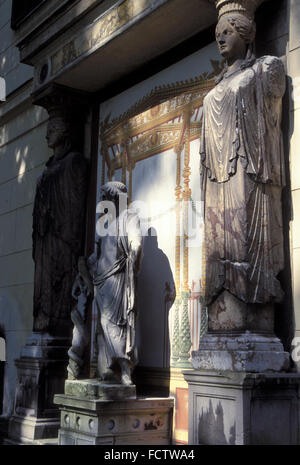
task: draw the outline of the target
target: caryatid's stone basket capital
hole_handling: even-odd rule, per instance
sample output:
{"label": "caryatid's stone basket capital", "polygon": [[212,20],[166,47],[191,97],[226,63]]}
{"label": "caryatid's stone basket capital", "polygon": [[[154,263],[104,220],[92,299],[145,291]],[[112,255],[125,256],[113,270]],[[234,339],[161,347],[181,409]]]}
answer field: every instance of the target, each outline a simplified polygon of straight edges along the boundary
{"label": "caryatid's stone basket capital", "polygon": [[239,13],[245,16],[250,19],[254,19],[254,15],[256,10],[264,0],[234,0],[236,1],[228,0],[215,0],[215,2],[218,14],[218,19],[220,19],[222,15],[233,13]]}

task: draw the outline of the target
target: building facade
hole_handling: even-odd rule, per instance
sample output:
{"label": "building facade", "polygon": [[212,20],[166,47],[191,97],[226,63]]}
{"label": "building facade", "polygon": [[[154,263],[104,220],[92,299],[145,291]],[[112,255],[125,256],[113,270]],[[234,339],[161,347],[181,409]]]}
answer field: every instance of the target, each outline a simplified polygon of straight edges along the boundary
{"label": "building facade", "polygon": [[[175,401],[173,424],[173,443],[188,443],[188,386],[181,371],[191,368],[189,360],[191,350],[197,350],[200,338],[206,331],[206,310],[202,299],[205,288],[205,249],[199,177],[199,154],[203,99],[214,85],[214,78],[222,71],[224,63],[216,47],[214,32],[217,19],[214,1],[208,0],[46,0],[24,2],[1,0],[0,4],[0,75],[6,82],[6,98],[0,105],[0,333],[6,343],[6,359],[4,369],[0,368],[1,424],[4,431],[14,410],[17,371],[15,362],[32,331],[33,319],[34,265],[32,258],[32,217],[36,182],[51,154],[46,138],[48,115],[45,99],[53,98],[59,107],[59,96],[72,95],[74,109],[81,101],[85,108],[82,151],[89,164],[88,189],[86,209],[84,252],[88,256],[94,249],[97,204],[100,186],[110,180],[122,181],[127,185],[130,201],[142,203],[144,254],[138,292],[139,306],[138,341],[139,361],[135,374],[138,394],[173,397]],[[257,56],[274,55],[280,58],[285,67],[287,87],[283,102],[282,124],[287,182],[283,192],[283,208],[285,267],[279,278],[285,293],[284,302],[275,308],[275,331],[286,351],[292,353],[300,336],[300,191],[298,149],[300,142],[300,7],[299,0],[271,0],[263,3],[256,12],[257,33],[256,46]],[[91,375],[94,367],[94,345],[93,338],[96,315],[92,307],[90,311],[91,345],[90,349]],[[298,373],[300,356],[295,349],[290,361],[290,371]],[[194,226],[187,221],[194,209],[199,213]],[[189,242],[182,231],[189,231]],[[295,441],[300,442],[300,430]]]}

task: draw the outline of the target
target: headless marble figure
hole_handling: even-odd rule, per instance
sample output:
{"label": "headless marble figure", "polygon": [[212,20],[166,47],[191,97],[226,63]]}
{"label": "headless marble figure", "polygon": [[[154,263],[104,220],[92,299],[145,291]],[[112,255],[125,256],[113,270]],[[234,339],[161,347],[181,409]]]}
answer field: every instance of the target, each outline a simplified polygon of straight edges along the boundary
{"label": "headless marble figure", "polygon": [[[112,308],[120,307],[122,303],[125,281],[124,273],[121,272],[116,275],[107,278],[102,286],[98,286],[95,296],[95,301],[97,308],[97,336],[98,358],[98,370],[104,380],[113,378],[113,371],[112,367],[114,363],[119,363],[122,373],[122,384],[130,384],[131,359],[126,353],[126,330],[123,325],[118,325],[112,314]],[[96,276],[101,276],[116,263],[119,255],[118,236],[106,236],[101,239],[101,254],[97,264]]]}
{"label": "headless marble figure", "polygon": [[131,371],[136,362],[135,345],[136,310],[136,281],[140,266],[142,245],[142,239],[138,216],[129,209],[119,214],[118,207],[118,195],[126,193],[126,186],[118,182],[110,182],[102,186],[102,200],[112,201],[116,205],[117,215],[115,222],[110,224],[110,229],[117,233],[103,236],[98,244],[98,250],[88,258],[87,263],[94,285],[94,300],[97,310],[97,325],[96,332],[98,355],[98,376],[105,381],[115,381],[120,371],[122,384],[128,385],[132,384]]}

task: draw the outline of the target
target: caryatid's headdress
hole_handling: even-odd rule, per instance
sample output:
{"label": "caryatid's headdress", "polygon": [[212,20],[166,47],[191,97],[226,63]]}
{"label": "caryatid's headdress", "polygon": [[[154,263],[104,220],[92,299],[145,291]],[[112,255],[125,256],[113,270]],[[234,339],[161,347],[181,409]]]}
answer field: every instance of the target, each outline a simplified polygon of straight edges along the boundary
{"label": "caryatid's headdress", "polygon": [[255,12],[258,7],[264,0],[234,0],[236,1],[230,0],[215,0],[218,14],[218,19],[220,19],[222,15],[233,13],[238,13],[244,15],[249,19],[253,21]]}

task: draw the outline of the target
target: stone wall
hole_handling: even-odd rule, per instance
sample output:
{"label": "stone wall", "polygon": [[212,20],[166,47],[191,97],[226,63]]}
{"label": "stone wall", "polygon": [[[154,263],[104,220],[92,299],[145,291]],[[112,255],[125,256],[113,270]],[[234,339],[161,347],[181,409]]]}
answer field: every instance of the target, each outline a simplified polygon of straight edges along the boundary
{"label": "stone wall", "polygon": [[[47,114],[42,108],[32,106],[30,95],[32,88],[33,68],[20,62],[16,36],[10,27],[11,0],[0,0],[0,76],[5,78],[7,94],[6,102],[0,102],[0,327],[4,331],[7,347],[7,360],[5,368],[4,404],[4,415],[9,415],[12,411],[16,379],[14,360],[19,357],[21,348],[32,328],[33,266],[31,255],[31,245],[32,211],[36,178],[42,171],[49,154],[45,139]],[[294,335],[300,336],[300,185],[298,151],[300,144],[300,4],[299,0],[274,0],[263,5],[259,10],[257,19],[258,31],[257,43],[258,55],[273,54],[280,56],[286,65],[288,89],[283,106],[283,122],[285,150],[287,161],[288,184],[284,196],[284,216],[286,237],[290,237],[290,241],[286,240],[286,251],[287,257],[291,256],[291,267],[288,259],[286,269],[282,275],[287,296],[285,304],[277,309],[277,328],[287,350]],[[74,84],[71,79],[63,83],[70,85]],[[103,6],[112,4],[108,0]],[[179,7],[181,2],[173,2]]]}
{"label": "stone wall", "polygon": [[42,108],[32,106],[31,101],[32,81],[33,71],[31,67],[20,63],[19,58],[19,50],[14,46],[15,42],[14,32],[10,29],[11,0],[0,0],[0,76],[4,77],[6,82],[6,101],[0,103],[0,286],[0,325],[5,336],[7,347],[7,359],[5,367],[5,373],[3,415],[8,415],[12,412],[16,378],[16,369],[13,361],[19,357],[21,348],[32,328],[33,273],[34,269],[31,253],[32,212],[36,178],[41,172],[48,155],[48,149],[45,141],[47,113]]}

